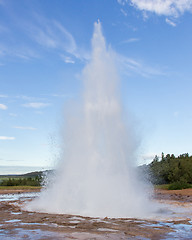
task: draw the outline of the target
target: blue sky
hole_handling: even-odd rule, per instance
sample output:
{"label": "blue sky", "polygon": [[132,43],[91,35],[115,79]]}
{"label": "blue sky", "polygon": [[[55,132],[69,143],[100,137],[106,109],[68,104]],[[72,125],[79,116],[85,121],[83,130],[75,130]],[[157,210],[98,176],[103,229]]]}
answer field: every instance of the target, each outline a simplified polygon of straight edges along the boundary
{"label": "blue sky", "polygon": [[93,29],[94,22],[100,19],[107,44],[116,54],[116,62],[121,82],[121,95],[125,110],[133,115],[142,140],[138,155],[138,164],[149,163],[155,155],[171,153],[176,155],[187,152],[192,155],[192,92],[192,30],[192,0],[113,0],[109,1],[93,0],[64,0],[45,0],[0,0],[0,167],[0,174],[7,172],[12,173],[51,168],[60,154],[60,131],[64,122],[63,115],[64,105],[70,101],[78,99],[82,89],[81,72],[90,58]]}

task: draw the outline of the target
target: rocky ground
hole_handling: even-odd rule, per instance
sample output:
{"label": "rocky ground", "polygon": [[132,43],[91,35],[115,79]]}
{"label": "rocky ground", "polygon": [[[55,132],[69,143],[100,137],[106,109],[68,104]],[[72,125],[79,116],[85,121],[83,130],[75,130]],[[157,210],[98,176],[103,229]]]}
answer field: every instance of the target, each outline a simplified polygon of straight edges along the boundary
{"label": "rocky ground", "polygon": [[168,190],[156,189],[155,192],[155,196],[153,196],[157,199],[164,200],[171,200],[185,202],[191,202],[192,204],[192,189],[173,190]]}
{"label": "rocky ground", "polygon": [[30,189],[32,188],[26,189],[28,188],[24,189],[0,189],[0,194],[17,194],[29,192],[38,192],[42,189],[38,188]]}
{"label": "rocky ground", "polygon": [[[20,206],[27,200],[22,198],[18,200],[8,201],[0,201],[0,239],[37,239],[41,240],[74,239],[124,239],[170,239],[192,239],[192,224],[190,215],[183,218],[178,218],[163,220],[152,220],[127,218],[104,218],[104,219],[70,215],[39,213],[23,211]],[[155,198],[161,201],[172,201],[173,204],[177,203],[180,204],[191,211],[190,204],[192,197],[192,189],[188,189],[186,190],[179,190],[175,191],[159,190],[155,190]],[[5,190],[1,190],[1,194],[6,194]],[[21,191],[17,190],[17,194]],[[14,191],[11,193],[15,193],[15,189]]]}

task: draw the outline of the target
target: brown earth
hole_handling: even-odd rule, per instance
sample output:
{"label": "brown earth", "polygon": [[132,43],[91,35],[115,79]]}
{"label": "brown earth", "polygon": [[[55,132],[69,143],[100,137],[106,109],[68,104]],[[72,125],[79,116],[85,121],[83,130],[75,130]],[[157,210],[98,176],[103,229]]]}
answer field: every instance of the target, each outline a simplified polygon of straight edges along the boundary
{"label": "brown earth", "polygon": [[192,202],[192,188],[188,189],[176,190],[167,190],[159,189],[155,189],[155,199],[162,200],[170,200],[186,202]]}
{"label": "brown earth", "polygon": [[[176,235],[169,235],[170,234],[178,234],[175,229],[180,226],[185,226],[190,228],[191,226],[191,218],[179,219],[162,222],[158,220],[152,220],[129,218],[105,218],[103,219],[79,216],[60,214],[54,214],[31,212],[23,211],[20,207],[24,202],[20,201],[0,202],[0,239],[20,239],[39,239],[46,240],[69,239],[86,240],[90,239],[95,240],[99,239],[104,240],[108,239],[113,240],[120,239],[124,240],[133,239],[153,239],[155,240],[169,238],[173,236],[174,240]],[[158,200],[169,200],[184,204],[192,203],[192,189],[176,190],[162,190],[156,189],[154,197]],[[0,194],[19,193],[37,191],[40,189],[20,189],[14,190],[8,189],[10,190],[0,190]],[[192,238],[183,238],[182,236],[176,239],[192,239]],[[192,235],[191,228],[190,230]]]}
{"label": "brown earth", "polygon": [[[158,223],[155,221],[145,221],[138,219],[128,218],[130,219],[120,218],[119,219],[113,218],[106,218],[102,219],[79,216],[60,214],[35,213],[23,211],[17,206],[16,202],[2,202],[0,205],[0,229],[7,234],[1,235],[0,231],[0,239],[4,236],[8,236],[14,239],[19,236],[20,232],[25,230],[25,234],[21,237],[28,239],[31,235],[32,230],[37,238],[37,229],[42,231],[41,236],[43,238],[39,238],[39,230],[38,233],[38,239],[47,239],[53,240],[58,239],[120,239],[137,239],[138,235],[140,239],[148,238],[151,239],[160,239],[161,236],[164,236],[172,230],[167,226],[154,226]],[[182,224],[186,223],[183,220]],[[46,238],[45,237],[43,234],[46,234]]]}
{"label": "brown earth", "polygon": [[[154,197],[155,199],[168,200],[175,200],[187,202],[192,202],[192,188],[189,189],[175,190],[154,189],[156,190],[154,192]],[[33,188],[35,189],[27,188],[29,189],[25,188],[27,189],[0,189],[0,194],[14,194],[19,193],[34,192],[38,192],[42,189],[38,188]]]}
{"label": "brown earth", "polygon": [[10,189],[6,188],[8,189],[0,189],[0,194],[14,194],[21,193],[34,192],[38,192],[42,189],[38,188],[36,188],[32,189],[34,188],[30,189],[32,188],[26,189],[28,188],[24,189]]}

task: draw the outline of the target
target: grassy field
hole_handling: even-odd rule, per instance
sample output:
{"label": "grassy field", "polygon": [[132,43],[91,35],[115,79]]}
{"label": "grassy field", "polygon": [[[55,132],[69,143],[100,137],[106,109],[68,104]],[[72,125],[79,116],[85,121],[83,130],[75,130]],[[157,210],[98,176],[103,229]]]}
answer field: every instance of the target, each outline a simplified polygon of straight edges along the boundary
{"label": "grassy field", "polygon": [[164,184],[160,185],[154,185],[154,187],[155,189],[159,189],[168,190],[170,185],[171,184]]}
{"label": "grassy field", "polygon": [[33,190],[37,189],[37,190],[42,188],[38,186],[0,186],[0,190],[27,190],[25,189],[29,190],[28,189],[32,190],[35,189]]}

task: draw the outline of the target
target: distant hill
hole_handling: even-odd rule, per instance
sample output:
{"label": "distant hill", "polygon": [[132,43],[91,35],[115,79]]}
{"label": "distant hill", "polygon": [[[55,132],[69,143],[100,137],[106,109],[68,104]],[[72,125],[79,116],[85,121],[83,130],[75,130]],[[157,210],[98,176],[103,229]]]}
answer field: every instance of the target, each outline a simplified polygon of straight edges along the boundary
{"label": "distant hill", "polygon": [[46,173],[50,173],[54,171],[52,170],[47,170],[43,171],[39,171],[31,172],[24,174],[12,174],[4,175],[0,175],[0,178],[30,178],[28,177],[32,178],[39,177]]}

